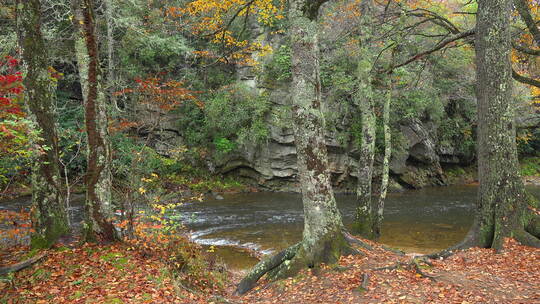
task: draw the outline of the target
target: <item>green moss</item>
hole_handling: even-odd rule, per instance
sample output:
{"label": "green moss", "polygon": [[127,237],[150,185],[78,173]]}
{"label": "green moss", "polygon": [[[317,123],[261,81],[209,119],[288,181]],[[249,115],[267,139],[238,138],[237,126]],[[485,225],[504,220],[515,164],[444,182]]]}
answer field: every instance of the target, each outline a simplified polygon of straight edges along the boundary
{"label": "green moss", "polygon": [[100,256],[100,259],[107,262],[111,263],[112,266],[120,270],[125,268],[129,263],[129,258],[124,256],[120,253],[113,252],[109,252]]}
{"label": "green moss", "polygon": [[51,247],[52,243],[51,241],[46,239],[44,236],[36,234],[33,234],[31,238],[31,248],[34,249],[46,249]]}
{"label": "green moss", "polygon": [[522,176],[540,176],[540,157],[528,157],[526,158],[525,158],[520,161],[521,173]]}
{"label": "green moss", "polygon": [[274,54],[271,61],[265,66],[265,73],[264,82],[271,87],[283,82],[290,82],[292,75],[291,50],[289,45],[282,45]]}
{"label": "green moss", "polygon": [[70,296],[69,297],[70,300],[75,300],[81,298],[83,295],[84,297],[84,292],[80,290],[77,290]]}

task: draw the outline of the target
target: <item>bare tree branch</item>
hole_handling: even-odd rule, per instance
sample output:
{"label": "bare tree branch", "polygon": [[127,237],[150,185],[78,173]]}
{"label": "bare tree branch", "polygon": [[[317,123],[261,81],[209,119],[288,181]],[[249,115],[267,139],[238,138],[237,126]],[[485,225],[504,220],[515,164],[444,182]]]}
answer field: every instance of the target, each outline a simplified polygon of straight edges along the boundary
{"label": "bare tree branch", "polygon": [[512,70],[512,77],[517,81],[522,83],[540,88],[540,81],[539,81],[535,79],[531,78],[521,75],[518,73],[513,69]]}
{"label": "bare tree branch", "polygon": [[514,4],[519,13],[534,39],[538,47],[539,46],[540,48],[540,29],[536,26],[536,22],[535,21],[531,15],[528,4],[527,0],[514,0]]}
{"label": "bare tree branch", "polygon": [[540,56],[540,49],[537,50],[526,47],[514,42],[513,44],[512,42],[512,47],[518,51],[525,54],[536,56]]}
{"label": "bare tree branch", "polygon": [[399,64],[393,66],[392,69],[398,68],[399,67],[404,66],[410,63],[426,56],[443,48],[447,45],[451,43],[464,38],[470,36],[474,35],[475,31],[475,29],[471,29],[466,31],[465,31],[447,38],[443,40],[436,45],[430,49],[417,54],[407,60],[406,61]]}

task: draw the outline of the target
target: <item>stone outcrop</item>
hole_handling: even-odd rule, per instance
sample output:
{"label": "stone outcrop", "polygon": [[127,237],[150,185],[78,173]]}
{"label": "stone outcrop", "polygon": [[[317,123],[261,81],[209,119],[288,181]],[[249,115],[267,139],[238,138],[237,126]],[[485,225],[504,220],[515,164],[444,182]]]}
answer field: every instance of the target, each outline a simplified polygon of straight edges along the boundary
{"label": "stone outcrop", "polygon": [[[222,160],[218,166],[220,173],[237,175],[251,180],[260,186],[275,190],[294,190],[297,172],[296,161],[296,150],[294,144],[294,138],[290,129],[283,129],[272,126],[269,139],[264,143],[247,147],[243,147],[240,153]],[[393,179],[405,187],[418,188],[428,185],[436,185],[444,183],[436,141],[429,133],[421,122],[416,121],[400,127],[407,142],[407,149],[402,153],[394,155],[391,162],[391,171]],[[353,191],[356,177],[357,163],[355,156],[356,149],[352,149],[333,140],[332,134],[327,135],[327,144],[329,155],[329,168],[332,173],[335,186],[345,191]],[[394,183],[394,188],[400,188]]]}

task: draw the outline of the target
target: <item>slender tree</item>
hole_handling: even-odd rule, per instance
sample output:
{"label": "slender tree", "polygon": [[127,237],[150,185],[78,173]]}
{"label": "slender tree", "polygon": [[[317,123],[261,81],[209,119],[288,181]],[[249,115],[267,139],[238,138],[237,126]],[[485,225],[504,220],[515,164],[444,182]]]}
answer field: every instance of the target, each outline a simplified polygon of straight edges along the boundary
{"label": "slender tree", "polygon": [[349,244],[349,238],[345,232],[340,213],[337,207],[330,179],[326,146],[324,138],[325,122],[322,110],[321,86],[319,75],[319,56],[317,16],[320,6],[327,1],[291,0],[289,4],[290,36],[292,56],[293,127],[298,160],[298,166],[304,211],[304,224],[303,237],[301,242],[256,265],[248,275],[242,280],[237,289],[237,293],[245,293],[253,287],[259,278],[268,272],[271,279],[278,279],[293,275],[303,268],[316,267],[321,263],[335,263],[341,255],[355,252]]}
{"label": "slender tree", "polygon": [[476,91],[478,103],[478,163],[479,185],[475,222],[463,242],[437,255],[449,255],[453,250],[477,246],[501,249],[505,237],[513,237],[526,245],[540,247],[540,218],[533,208],[538,206],[527,194],[520,176],[516,145],[515,106],[512,97],[512,71],[510,59],[511,49],[511,34],[510,30],[511,0],[479,0],[477,18],[475,47],[476,51],[477,77]]}
{"label": "slender tree", "polygon": [[390,122],[390,105],[392,100],[393,86],[391,77],[389,75],[388,86],[383,106],[383,119],[382,119],[384,138],[384,152],[381,177],[381,182],[377,204],[375,220],[373,226],[373,231],[376,237],[381,236],[381,229],[383,218],[385,200],[387,194],[389,178],[389,164],[392,153]]}
{"label": "slender tree", "polygon": [[72,0],[72,6],[74,23],[77,29],[75,40],[75,51],[77,58],[84,103],[85,122],[88,145],[87,172],[86,177],[86,218],[84,230],[85,239],[89,241],[113,241],[118,238],[117,233],[111,221],[112,211],[112,205],[111,189],[112,185],[111,164],[111,151],[108,130],[108,121],[105,95],[101,85],[102,80],[99,65],[98,47],[95,30],[94,11],[94,4],[92,0]]}
{"label": "slender tree", "polygon": [[[388,177],[387,173],[390,149],[388,134],[385,131],[385,154],[381,184],[381,194],[377,201],[372,201],[372,190],[375,154],[376,126],[377,120],[375,110],[375,101],[373,81],[373,75],[376,51],[370,47],[374,31],[373,26],[373,1],[363,1],[360,7],[360,18],[359,33],[360,49],[356,74],[358,86],[354,98],[356,105],[359,110],[362,126],[358,165],[358,177],[356,193],[357,197],[357,206],[355,212],[355,218],[352,228],[352,232],[369,239],[377,239],[380,235],[380,227],[382,220]],[[385,101],[383,109],[387,110]]]}
{"label": "slender tree", "polygon": [[358,87],[355,98],[360,114],[362,126],[361,133],[361,140],[359,152],[357,189],[357,205],[355,215],[355,220],[352,228],[352,232],[363,236],[370,239],[376,238],[376,234],[373,228],[376,220],[376,211],[372,201],[372,186],[375,152],[376,126],[376,120],[373,96],[371,71],[373,66],[372,62],[369,57],[368,51],[365,45],[366,40],[361,38],[361,55],[363,58],[359,60],[357,69]]}
{"label": "slender tree", "polygon": [[57,127],[56,129],[55,105],[56,81],[49,74],[49,60],[41,30],[41,4],[39,0],[30,0],[28,1],[17,1],[17,20],[19,32],[19,41],[26,74],[24,78],[25,92],[25,100],[31,119],[40,130],[40,140],[34,143],[38,148],[39,154],[32,167],[32,226],[35,231],[31,239],[31,245],[35,248],[44,248],[49,247],[57,241],[57,239],[69,231],[67,216],[64,204],[64,197],[59,166]]}

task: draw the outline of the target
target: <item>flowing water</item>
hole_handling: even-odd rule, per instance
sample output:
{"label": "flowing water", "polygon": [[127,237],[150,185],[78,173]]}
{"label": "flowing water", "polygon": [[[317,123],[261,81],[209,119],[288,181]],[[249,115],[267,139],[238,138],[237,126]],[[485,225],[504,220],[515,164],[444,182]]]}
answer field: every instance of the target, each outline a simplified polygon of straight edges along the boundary
{"label": "flowing water", "polygon": [[[300,240],[303,227],[303,214],[300,194],[282,193],[263,193],[253,193],[224,195],[224,200],[210,199],[206,201],[182,206],[179,210],[188,228],[192,230],[192,238],[195,242],[205,245],[242,247],[266,253],[278,251]],[[446,248],[460,241],[468,231],[472,223],[474,214],[474,204],[477,190],[477,186],[450,186],[427,188],[396,193],[389,193],[385,203],[384,218],[380,242],[392,247],[401,249],[407,252],[428,253]],[[353,220],[356,201],[354,195],[336,195],[337,202],[346,226],[350,226]],[[246,268],[255,262],[232,250],[221,249],[220,255],[235,268]],[[540,198],[540,187],[528,189]]]}
{"label": "flowing water", "polygon": [[[191,232],[191,236],[194,241],[205,246],[215,246],[217,254],[223,258],[231,269],[246,269],[258,261],[240,248],[258,251],[267,254],[280,250],[300,240],[303,227],[303,214],[300,194],[259,192],[255,193],[225,195],[223,200],[209,199],[203,202],[186,204],[177,209],[184,223]],[[384,218],[380,242],[407,252],[427,253],[443,249],[460,241],[465,235],[472,224],[477,186],[449,186],[407,191],[400,193],[389,193],[385,203]],[[356,201],[354,195],[337,195],[337,202],[346,227],[352,223]],[[84,196],[75,196],[70,210],[72,223],[82,221],[82,201]],[[29,197],[1,203],[0,208],[15,210],[29,205]],[[531,187],[527,189],[540,198],[540,187]]]}

